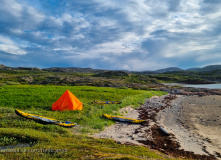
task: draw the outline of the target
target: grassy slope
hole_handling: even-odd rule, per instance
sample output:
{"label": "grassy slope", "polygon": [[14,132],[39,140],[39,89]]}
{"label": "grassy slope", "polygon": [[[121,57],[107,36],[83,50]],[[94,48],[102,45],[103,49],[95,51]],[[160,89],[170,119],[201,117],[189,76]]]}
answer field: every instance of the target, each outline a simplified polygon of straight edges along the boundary
{"label": "grassy slope", "polygon": [[[131,159],[136,159],[148,157],[163,159],[159,154],[149,151],[146,147],[128,146],[117,144],[111,140],[90,138],[87,134],[100,131],[106,126],[113,124],[114,122],[101,117],[103,113],[111,114],[123,107],[130,105],[136,107],[143,103],[145,99],[154,95],[159,95],[166,94],[162,92],[111,88],[82,86],[78,87],[68,86],[44,86],[22,85],[17,85],[9,86],[0,86],[0,146],[22,143],[30,143],[35,145],[24,152],[20,152],[4,153],[0,154],[0,158],[5,159],[27,159],[35,157],[36,159],[63,158],[81,158],[85,159],[110,158],[118,158],[127,157]],[[51,105],[68,89],[84,103],[83,111],[69,111],[63,112],[55,111],[51,111]],[[13,110],[17,108],[27,112],[61,120],[69,120],[78,123],[80,127],[75,127],[70,129],[64,128],[54,125],[43,125],[16,115]],[[122,104],[106,105],[103,107],[90,103],[95,100],[111,100],[122,101]],[[39,149],[65,149],[58,152],[45,152]],[[81,134],[72,134],[77,132]]]}

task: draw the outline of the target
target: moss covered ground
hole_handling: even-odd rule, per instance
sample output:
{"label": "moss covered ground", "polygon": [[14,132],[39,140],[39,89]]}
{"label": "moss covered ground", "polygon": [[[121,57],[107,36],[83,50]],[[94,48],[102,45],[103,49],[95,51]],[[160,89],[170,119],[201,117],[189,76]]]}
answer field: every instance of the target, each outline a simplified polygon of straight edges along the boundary
{"label": "moss covered ground", "polygon": [[[165,159],[165,157],[158,153],[151,151],[147,148],[139,146],[128,146],[116,143],[112,140],[106,139],[99,139],[93,138],[89,135],[102,130],[106,127],[114,123],[113,121],[106,119],[102,116],[103,113],[112,114],[119,114],[117,111],[121,108],[129,106],[137,107],[144,103],[145,99],[154,95],[160,95],[165,94],[164,92],[156,91],[134,90],[126,88],[122,89],[102,87],[78,86],[54,86],[32,85],[5,85],[0,87],[0,159],[144,159],[148,158],[159,159]],[[52,111],[51,106],[68,88],[83,104],[83,110],[67,111],[62,112],[58,111]],[[23,111],[64,121],[68,120],[77,123],[77,127],[69,128],[65,128],[55,125],[43,125],[32,120],[26,119],[15,114],[14,109],[19,109]],[[122,101],[122,104],[100,105],[96,105],[92,103],[94,100],[117,101]],[[5,146],[11,146],[24,143],[30,145],[29,147],[4,149]]]}

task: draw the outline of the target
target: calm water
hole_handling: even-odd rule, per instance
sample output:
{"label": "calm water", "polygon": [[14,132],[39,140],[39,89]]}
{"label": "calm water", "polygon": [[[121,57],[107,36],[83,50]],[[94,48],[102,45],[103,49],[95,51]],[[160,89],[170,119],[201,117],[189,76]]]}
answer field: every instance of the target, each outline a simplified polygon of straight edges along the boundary
{"label": "calm water", "polygon": [[221,84],[203,84],[199,85],[183,85],[184,87],[188,87],[201,88],[215,89],[221,89]]}
{"label": "calm water", "polygon": [[185,87],[188,87],[201,88],[216,89],[221,89],[221,84],[204,84],[196,85],[182,84],[174,83],[172,84],[167,84],[170,85],[177,85]]}

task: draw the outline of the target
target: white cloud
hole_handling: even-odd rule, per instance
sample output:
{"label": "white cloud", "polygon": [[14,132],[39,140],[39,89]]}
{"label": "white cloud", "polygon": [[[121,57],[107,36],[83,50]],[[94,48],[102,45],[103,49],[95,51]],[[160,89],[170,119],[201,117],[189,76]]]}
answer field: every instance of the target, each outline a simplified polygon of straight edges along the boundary
{"label": "white cloud", "polygon": [[213,44],[200,44],[200,43],[196,41],[191,41],[191,40],[187,42],[186,42],[181,45],[178,44],[180,43],[174,43],[168,44],[167,48],[164,52],[163,56],[167,58],[172,58],[177,57],[175,58],[180,58],[188,56],[191,57],[194,53],[198,55],[200,54],[200,51],[208,51],[208,52],[216,46]]}
{"label": "white cloud", "polygon": [[212,55],[208,53],[203,53],[205,54],[201,54],[199,57],[198,56],[196,60],[199,62],[214,61],[219,61],[217,62],[221,63],[219,60],[221,59],[221,54],[220,53],[216,53],[212,54]]}
{"label": "white cloud", "polygon": [[11,32],[19,35],[23,34],[23,31],[20,29],[15,29],[14,28],[10,29]]}
{"label": "white cloud", "polygon": [[23,8],[22,5],[15,0],[2,0],[1,3],[0,8],[0,12],[3,12],[1,11],[5,12],[11,16],[18,18],[21,17]]}
{"label": "white cloud", "polygon": [[17,45],[14,41],[13,42],[10,38],[6,37],[0,35],[0,50],[8,53],[18,55],[22,55],[26,54],[26,51],[22,49],[20,49],[19,45]]}
{"label": "white cloud", "polygon": [[0,44],[0,50],[5,52],[17,55],[25,55],[26,53],[27,52],[21,49],[16,46],[4,44]]}
{"label": "white cloud", "polygon": [[34,8],[30,6],[26,6],[25,8],[27,12],[27,13],[30,18],[29,20],[32,20],[32,23],[34,23],[38,24],[45,20],[45,16],[46,17],[43,13],[41,13]]}
{"label": "white cloud", "polygon": [[150,70],[154,70],[164,68],[170,67],[168,66],[170,65],[164,62],[158,61],[153,60],[155,59],[140,59],[136,58],[138,59],[131,59],[124,61],[121,63],[115,63],[115,67],[124,69],[124,70],[141,71]]}
{"label": "white cloud", "polygon": [[[163,42],[163,46],[157,45],[154,47],[152,46],[151,56],[158,55],[158,59],[165,59],[165,63],[160,67],[155,66],[158,64],[153,58],[150,65],[160,68],[169,64],[167,61],[172,58],[186,58],[201,54],[201,52],[210,51],[214,49],[216,46],[214,41],[205,37],[205,32],[209,32],[214,25],[207,21],[209,18],[200,13],[202,0],[193,0],[187,1],[181,0],[180,3],[179,8],[174,11],[169,11],[171,4],[167,1],[135,1],[131,0],[122,2],[123,1],[104,1],[96,0],[102,6],[104,10],[108,8],[114,8],[119,10],[118,13],[123,13],[128,17],[124,17],[131,23],[132,27],[131,31],[123,32],[120,33],[120,38],[114,41],[97,44],[80,54],[81,59],[91,59],[101,58],[114,61],[114,57],[124,55],[126,57],[132,54],[140,53],[136,60],[134,59],[130,61],[130,67],[125,63],[124,69],[132,68],[141,69],[148,66],[146,64],[147,62],[142,59],[150,53],[147,46],[145,50],[141,49],[141,45],[145,40],[150,39],[157,41]],[[103,17],[95,18],[99,23],[101,27],[117,28],[119,26],[119,22],[109,16],[107,17]],[[162,37],[154,37],[160,34],[150,35],[157,30],[164,30],[168,32],[168,34],[160,35]],[[137,32],[136,28],[141,28],[142,34]],[[141,66],[136,66],[137,63]],[[212,43],[207,43],[209,41]]]}
{"label": "white cloud", "polygon": [[[206,57],[210,55],[219,58],[218,54],[220,50],[221,34],[220,26],[221,22],[219,18],[221,14],[220,9],[211,10],[217,4],[207,0],[138,0],[126,0],[122,1],[114,0],[68,1],[61,0],[49,5],[48,1],[35,1],[35,3],[27,3],[30,1],[12,0],[2,0],[0,8],[0,13],[1,17],[0,22],[1,26],[0,35],[5,35],[0,37],[1,50],[13,54],[21,54],[33,53],[35,58],[30,57],[30,61],[35,61],[40,51],[43,54],[53,53],[60,56],[59,60],[53,59],[60,64],[71,62],[83,61],[82,65],[86,65],[95,66],[103,67],[101,65],[112,68],[114,66],[120,69],[147,70],[153,66],[156,68],[165,68],[169,64],[181,67],[185,64],[190,61],[194,63],[206,62]],[[211,56],[208,61],[215,61]],[[171,62],[177,59],[177,64]],[[126,63],[121,65],[121,61]],[[29,47],[28,50],[23,48]]]}
{"label": "white cloud", "polygon": [[84,16],[78,13],[73,13],[77,15],[73,16],[69,13],[65,13],[63,14],[62,14],[61,18],[60,18],[62,22],[63,23],[67,22],[72,25],[74,30],[79,30],[83,28],[86,28],[90,26],[90,23],[86,21],[84,17],[82,17]]}
{"label": "white cloud", "polygon": [[72,46],[66,46],[68,47],[55,48],[52,50],[57,51],[73,51],[77,48],[73,48]]}

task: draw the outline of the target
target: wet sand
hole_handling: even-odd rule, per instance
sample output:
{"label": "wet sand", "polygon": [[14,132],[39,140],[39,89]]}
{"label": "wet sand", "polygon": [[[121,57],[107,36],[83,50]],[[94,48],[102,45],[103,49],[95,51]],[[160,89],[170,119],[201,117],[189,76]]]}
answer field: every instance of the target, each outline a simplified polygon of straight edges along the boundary
{"label": "wet sand", "polygon": [[171,107],[169,107],[159,112],[157,118],[157,123],[165,128],[169,132],[175,135],[176,139],[180,144],[182,149],[186,151],[191,151],[197,154],[203,154],[217,156],[215,157],[220,158],[221,150],[221,96],[215,95],[204,96],[200,96],[194,95],[196,96],[180,96],[171,103]]}

